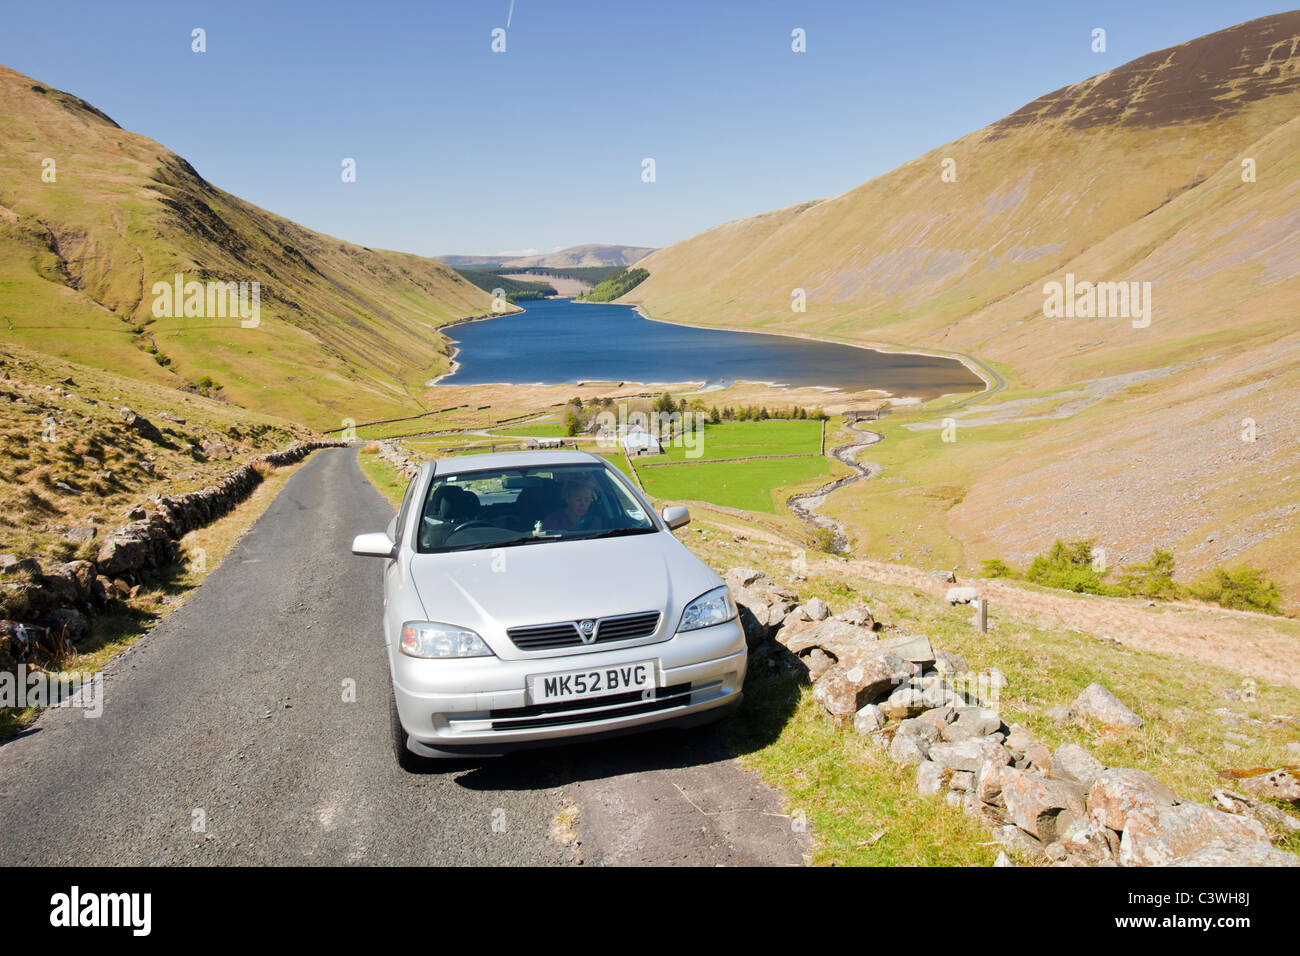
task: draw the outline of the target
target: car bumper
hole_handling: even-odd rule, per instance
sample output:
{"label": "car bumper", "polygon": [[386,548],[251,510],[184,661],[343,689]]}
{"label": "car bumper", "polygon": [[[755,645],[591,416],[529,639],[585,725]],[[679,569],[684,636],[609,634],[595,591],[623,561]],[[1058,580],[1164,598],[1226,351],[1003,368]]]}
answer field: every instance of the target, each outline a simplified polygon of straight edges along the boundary
{"label": "car bumper", "polygon": [[[674,637],[668,641],[591,653],[513,660],[491,657],[446,661],[419,660],[390,650],[396,705],[411,750],[426,756],[500,752],[547,743],[562,742],[673,724],[702,723],[717,715],[711,711],[738,705],[747,665],[745,638],[738,619]],[[526,689],[529,675],[584,669],[597,669],[644,661],[655,661],[657,687],[652,699],[637,692],[534,706]]]}

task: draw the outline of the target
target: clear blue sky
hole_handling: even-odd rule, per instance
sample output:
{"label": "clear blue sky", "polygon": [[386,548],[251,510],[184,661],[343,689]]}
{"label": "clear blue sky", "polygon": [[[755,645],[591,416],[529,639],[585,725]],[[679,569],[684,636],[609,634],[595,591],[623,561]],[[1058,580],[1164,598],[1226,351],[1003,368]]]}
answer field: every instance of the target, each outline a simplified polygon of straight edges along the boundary
{"label": "clear blue sky", "polygon": [[[1156,49],[1283,9],[1271,3],[1198,0],[1094,2],[1069,6],[1052,2],[690,2],[686,0],[515,0],[503,55],[490,52],[491,30],[506,25],[511,0],[387,2],[65,0],[57,4],[0,0],[0,63],[87,99],[128,129],[150,136],[187,159],[214,184],[309,227],[359,243],[429,255],[555,248],[589,241],[661,246],[727,220],[843,191],[994,120],[1036,97]],[[807,53],[792,53],[790,33],[796,26],[807,30]],[[342,158],[357,159],[357,183],[340,182]],[[1090,51],[1092,28],[1107,29],[1107,53]],[[207,53],[191,53],[191,29],[206,29]],[[641,182],[642,158],[657,162],[657,183]]]}

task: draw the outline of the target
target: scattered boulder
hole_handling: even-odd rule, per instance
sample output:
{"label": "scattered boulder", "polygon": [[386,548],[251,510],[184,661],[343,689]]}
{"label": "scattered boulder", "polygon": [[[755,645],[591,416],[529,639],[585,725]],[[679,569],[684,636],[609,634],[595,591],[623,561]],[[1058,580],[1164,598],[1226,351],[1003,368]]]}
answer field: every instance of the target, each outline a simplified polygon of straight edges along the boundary
{"label": "scattered boulder", "polygon": [[98,529],[93,526],[76,526],[68,529],[64,534],[65,539],[78,544],[87,544],[94,540],[98,533]]}
{"label": "scattered boulder", "polygon": [[166,440],[158,428],[143,416],[136,413],[127,407],[122,407],[120,414],[124,423],[143,438],[156,444],[165,445]]}
{"label": "scattered boulder", "polygon": [[0,555],[0,574],[8,577],[22,575],[38,576],[42,572],[39,562],[34,557],[22,557],[12,554]]}
{"label": "scattered boulder", "polygon": [[1300,781],[1287,769],[1277,769],[1266,773],[1241,779],[1238,784],[1246,793],[1285,802],[1300,803]]}
{"label": "scattered boulder", "polygon": [[930,577],[945,583],[955,584],[956,580],[954,572],[950,570],[931,570]]}
{"label": "scattered boulder", "polygon": [[1143,726],[1143,720],[1126,706],[1109,690],[1101,684],[1094,682],[1086,687],[1070,706],[1071,719],[1092,718],[1105,725],[1113,726],[1139,728]]}

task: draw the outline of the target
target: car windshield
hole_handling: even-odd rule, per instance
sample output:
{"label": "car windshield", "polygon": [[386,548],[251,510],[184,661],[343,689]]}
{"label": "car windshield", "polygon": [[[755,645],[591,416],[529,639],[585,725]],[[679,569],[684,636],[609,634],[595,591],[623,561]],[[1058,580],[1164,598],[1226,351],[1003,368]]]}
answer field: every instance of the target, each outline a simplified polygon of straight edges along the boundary
{"label": "car windshield", "polygon": [[599,464],[574,464],[487,470],[435,476],[423,503],[418,532],[418,552],[427,553],[527,545],[586,538],[605,538],[656,531],[654,521],[634,495]]}

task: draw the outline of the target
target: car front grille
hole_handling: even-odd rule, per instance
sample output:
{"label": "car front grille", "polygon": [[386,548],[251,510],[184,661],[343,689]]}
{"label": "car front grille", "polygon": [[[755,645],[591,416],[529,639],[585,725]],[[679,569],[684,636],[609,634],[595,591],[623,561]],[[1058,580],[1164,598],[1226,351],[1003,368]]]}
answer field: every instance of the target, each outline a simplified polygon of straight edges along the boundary
{"label": "car front grille", "polygon": [[657,610],[634,614],[614,616],[597,619],[593,640],[584,643],[576,621],[570,621],[510,628],[506,633],[517,648],[529,651],[599,644],[636,639],[652,635],[658,627],[661,615]]}
{"label": "car front grille", "polygon": [[489,713],[492,731],[532,729],[570,725],[615,717],[623,717],[671,709],[687,704],[694,689],[689,682],[656,689],[653,698],[647,700],[640,691],[635,691],[587,699],[519,707],[494,709]]}

